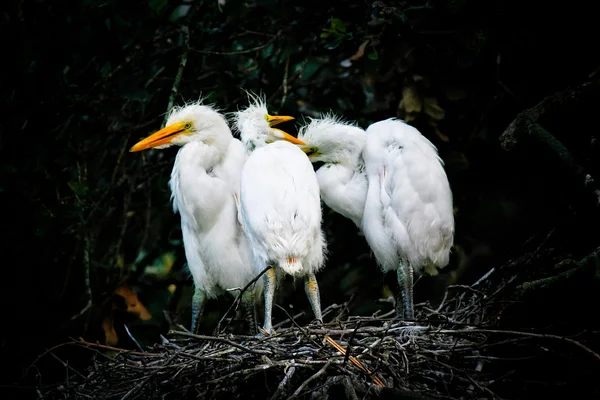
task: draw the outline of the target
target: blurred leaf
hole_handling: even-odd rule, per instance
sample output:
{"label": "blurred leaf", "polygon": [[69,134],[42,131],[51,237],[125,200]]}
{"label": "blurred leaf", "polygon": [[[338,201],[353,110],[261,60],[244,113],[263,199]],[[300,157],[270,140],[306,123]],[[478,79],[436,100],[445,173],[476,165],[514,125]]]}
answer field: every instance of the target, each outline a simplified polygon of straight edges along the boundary
{"label": "blurred leaf", "polygon": [[353,109],[353,106],[351,102],[346,98],[337,97],[337,103],[341,110],[348,110]]}
{"label": "blurred leaf", "polygon": [[377,50],[376,51],[375,47],[371,47],[371,49],[368,55],[368,58],[372,60],[377,60],[379,57]]}
{"label": "blurred leaf", "polygon": [[161,15],[168,3],[168,0],[150,0],[148,4],[149,6],[153,11],[156,15]]}
{"label": "blurred leaf", "polygon": [[110,62],[107,62],[101,67],[100,72],[101,76],[104,78],[106,78],[110,73],[112,69]]}
{"label": "blurred leaf", "polygon": [[401,102],[400,102],[399,106],[406,114],[417,113],[421,112],[422,108],[422,102],[418,94],[413,86],[406,86],[403,90]]}
{"label": "blurred leaf", "polygon": [[151,275],[159,277],[166,277],[171,271],[176,259],[175,253],[173,250],[162,255],[150,266],[146,267],[145,274]]}
{"label": "blurred leaf", "polygon": [[455,87],[451,86],[447,86],[442,89],[444,94],[448,99],[452,101],[456,101],[462,99],[466,97],[466,92],[463,88],[456,86]]}
{"label": "blurred leaf", "polygon": [[329,50],[337,48],[343,41],[345,39],[337,39],[339,40],[335,40],[325,43],[324,47]]}
{"label": "blurred leaf", "polygon": [[356,52],[356,53],[349,57],[349,61],[350,60],[354,61],[360,59],[364,54],[365,49],[368,43],[369,43],[369,39],[363,41]]}
{"label": "blurred leaf", "polygon": [[345,24],[341,19],[337,18],[332,18],[331,21],[331,30],[334,31],[342,33],[344,33],[346,32],[346,28]]}
{"label": "blurred leaf", "polygon": [[435,130],[436,134],[441,140],[445,142],[449,142],[449,137],[445,135],[441,132],[437,126],[436,126]]}
{"label": "blurred leaf", "polygon": [[309,58],[305,64],[304,63],[304,68],[302,72],[301,78],[305,80],[311,79],[311,78],[318,70],[323,64],[319,61],[319,59],[312,57],[314,58]]}
{"label": "blurred leaf", "polygon": [[346,32],[346,27],[343,21],[338,18],[332,18],[330,21],[330,28],[324,28],[322,33],[320,34],[320,38],[325,39],[330,38],[330,41],[325,44],[325,48],[329,49],[333,49],[337,47],[345,40],[350,40],[354,35],[350,32]]}
{"label": "blurred leaf", "polygon": [[440,120],[444,118],[445,112],[437,103],[437,99],[434,97],[426,97],[423,102],[424,106],[424,112],[432,118],[436,120]]}
{"label": "blurred leaf", "polygon": [[83,183],[79,182],[72,181],[68,182],[68,185],[71,189],[76,195],[81,197],[86,195],[87,194],[89,189],[87,185]]}
{"label": "blurred leaf", "polygon": [[127,286],[123,286],[118,288],[115,293],[125,299],[127,309],[126,311],[133,314],[137,316],[144,321],[152,319],[152,315],[148,311],[146,307],[139,301],[137,294],[131,287]]}
{"label": "blurred leaf", "polygon": [[187,16],[191,8],[191,4],[182,4],[175,8],[169,17],[169,22],[174,22]]}
{"label": "blurred leaf", "polygon": [[271,57],[272,53],[273,55],[274,48],[275,48],[273,43],[271,43],[261,51],[261,57],[266,59],[267,58]]}
{"label": "blurred leaf", "polygon": [[114,327],[113,320],[112,316],[105,316],[102,322],[102,327],[104,332],[105,338],[105,344],[109,346],[114,346],[118,344],[118,336]]}

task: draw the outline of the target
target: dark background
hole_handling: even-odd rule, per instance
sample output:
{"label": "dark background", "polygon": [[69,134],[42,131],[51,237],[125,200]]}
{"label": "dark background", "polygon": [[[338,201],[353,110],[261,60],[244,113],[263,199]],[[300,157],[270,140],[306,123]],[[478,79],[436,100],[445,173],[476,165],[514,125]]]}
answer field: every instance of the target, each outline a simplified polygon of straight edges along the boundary
{"label": "dark background", "polygon": [[[11,373],[3,375],[2,387],[22,397],[35,393],[33,386],[64,379],[64,367],[49,355],[27,369],[39,354],[71,337],[106,343],[102,320],[113,315],[119,348],[135,347],[121,327],[124,322],[144,346],[156,341],[168,328],[162,310],[170,308],[174,319],[188,326],[191,283],[186,272],[178,215],[172,213],[167,183],[177,148],[130,154],[127,150],[140,139],[160,128],[175,85],[177,106],[203,96],[228,112],[246,104],[244,89],[265,93],[271,112],[296,116],[296,120],[330,110],[367,127],[370,122],[394,116],[408,119],[439,148],[454,194],[456,226],[455,246],[450,264],[437,278],[423,278],[416,287],[416,301],[439,299],[448,284],[474,282],[491,268],[501,266],[533,243],[552,243],[567,258],[579,259],[599,245],[597,210],[552,160],[534,148],[524,153],[504,152],[499,137],[518,114],[557,92],[595,78],[600,65],[597,18],[592,5],[583,2],[453,1],[227,1],[220,11],[217,1],[66,1],[23,0],[4,2],[0,14],[2,49],[0,144],[0,199],[2,206],[2,331],[0,358]],[[318,275],[323,306],[352,299],[351,312],[366,315],[384,306],[375,301],[388,295],[367,245],[350,221],[326,209],[324,222],[330,253],[326,269]],[[599,176],[598,124],[593,105],[563,118],[558,114],[546,129],[562,141],[591,176]],[[309,308],[302,289],[288,285],[278,294],[278,303],[295,313]],[[225,297],[209,304],[202,329],[209,334],[231,301]],[[124,286],[136,290],[138,312],[126,312],[127,303],[114,292]],[[63,348],[56,354],[73,365],[85,365],[86,354]],[[368,39],[364,54],[346,66],[341,65]],[[151,320],[138,319],[140,306],[151,312]],[[297,129],[289,122],[284,128],[294,135]],[[275,320],[286,316],[275,308]],[[414,104],[422,104],[420,112],[411,111]]]}

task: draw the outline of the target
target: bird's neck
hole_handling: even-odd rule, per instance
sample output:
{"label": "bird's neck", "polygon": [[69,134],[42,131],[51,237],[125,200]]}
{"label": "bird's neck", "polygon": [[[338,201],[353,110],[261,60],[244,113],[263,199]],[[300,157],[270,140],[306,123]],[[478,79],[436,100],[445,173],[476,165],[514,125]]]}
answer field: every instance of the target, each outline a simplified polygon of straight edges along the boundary
{"label": "bird's neck", "polygon": [[222,162],[227,148],[222,149],[221,146],[217,146],[213,143],[209,144],[199,141],[195,141],[187,144],[180,149],[176,157],[174,168],[186,166],[186,170],[190,168],[207,170]]}
{"label": "bird's neck", "polygon": [[261,147],[264,147],[267,143],[264,142],[259,140],[250,139],[246,139],[242,137],[242,142],[246,151],[246,154],[249,155],[255,150]]}
{"label": "bird's neck", "polygon": [[352,157],[345,158],[340,161],[334,162],[325,165],[335,166],[335,169],[345,172],[349,179],[356,173],[360,174],[364,173],[365,167],[364,162],[360,154],[353,154]]}

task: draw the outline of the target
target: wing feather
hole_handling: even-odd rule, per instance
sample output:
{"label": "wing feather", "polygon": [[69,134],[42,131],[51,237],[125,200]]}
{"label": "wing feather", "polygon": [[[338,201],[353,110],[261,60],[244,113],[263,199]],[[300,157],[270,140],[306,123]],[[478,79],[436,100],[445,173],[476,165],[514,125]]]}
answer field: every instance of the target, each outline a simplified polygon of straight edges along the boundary
{"label": "wing feather", "polygon": [[[434,145],[415,129],[399,120],[389,119],[371,125],[367,130],[367,142],[364,154],[369,183],[376,182],[374,186],[379,186],[378,192],[372,191],[367,200],[370,219],[379,217],[380,221],[376,223],[364,222],[371,225],[367,239],[385,241],[384,245],[376,245],[387,269],[395,269],[391,246],[395,245],[397,252],[408,258],[416,269],[432,264],[442,267],[448,263],[449,251],[453,243],[454,223],[451,192],[442,162]],[[379,230],[378,235],[373,232]]]}

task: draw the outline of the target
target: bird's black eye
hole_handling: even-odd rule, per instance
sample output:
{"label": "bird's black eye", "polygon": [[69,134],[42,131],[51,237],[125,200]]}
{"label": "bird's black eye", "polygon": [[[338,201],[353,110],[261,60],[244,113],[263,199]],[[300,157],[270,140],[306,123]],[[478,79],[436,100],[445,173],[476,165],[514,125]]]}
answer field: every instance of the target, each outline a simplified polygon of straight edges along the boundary
{"label": "bird's black eye", "polygon": [[310,148],[306,150],[305,151],[306,155],[310,157],[311,156],[315,154],[316,152],[317,154],[317,149],[313,147]]}
{"label": "bird's black eye", "polygon": [[189,130],[192,128],[192,124],[190,123],[186,123],[184,127],[184,129]]}

